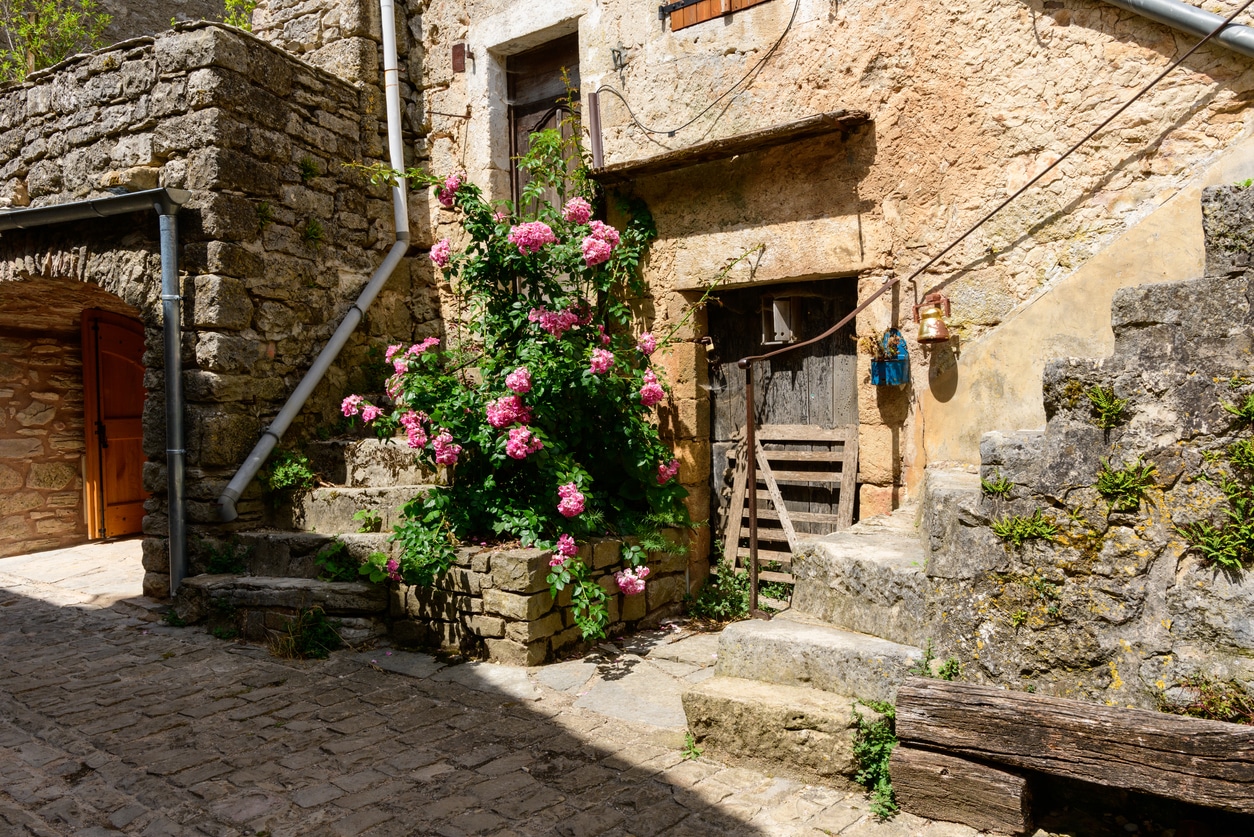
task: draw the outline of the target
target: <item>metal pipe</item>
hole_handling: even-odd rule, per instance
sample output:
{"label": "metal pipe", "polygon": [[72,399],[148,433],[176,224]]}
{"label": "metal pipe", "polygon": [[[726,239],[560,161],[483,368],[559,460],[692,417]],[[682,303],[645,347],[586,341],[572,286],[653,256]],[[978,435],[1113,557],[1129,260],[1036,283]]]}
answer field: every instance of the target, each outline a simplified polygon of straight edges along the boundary
{"label": "metal pipe", "polygon": [[[1176,0],[1104,0],[1109,4],[1141,15],[1155,21],[1199,36],[1208,35],[1226,21],[1224,17]],[[1229,24],[1213,36],[1212,40],[1232,50],[1248,57],[1254,57],[1254,27]]]}
{"label": "metal pipe", "polygon": [[169,590],[172,598],[186,574],[187,567],[185,497],[184,401],[182,383],[181,342],[181,299],[178,268],[178,233],[176,213],[178,207],[158,201],[153,206],[159,214],[161,262],[161,292],[163,319],[168,512],[169,562]]}
{"label": "metal pipe", "polygon": [[[368,282],[310,368],[256,444],[218,499],[220,519],[227,522],[238,518],[236,504],[246,487],[254,478],[328,370],[407,251],[410,238],[405,180],[398,176],[392,187],[396,241],[381,264],[376,268]],[[394,9],[392,0],[380,0],[384,49],[383,56],[390,166],[399,173],[404,167],[403,145],[400,130],[400,109]]]}
{"label": "metal pipe", "polygon": [[159,188],[120,195],[41,207],[31,207],[0,211],[0,231],[17,229],[28,230],[49,224],[101,218],[136,212],[145,212],[156,208],[160,214],[163,210],[159,207],[173,207],[173,212],[190,198],[190,193],[184,190],[171,188]]}

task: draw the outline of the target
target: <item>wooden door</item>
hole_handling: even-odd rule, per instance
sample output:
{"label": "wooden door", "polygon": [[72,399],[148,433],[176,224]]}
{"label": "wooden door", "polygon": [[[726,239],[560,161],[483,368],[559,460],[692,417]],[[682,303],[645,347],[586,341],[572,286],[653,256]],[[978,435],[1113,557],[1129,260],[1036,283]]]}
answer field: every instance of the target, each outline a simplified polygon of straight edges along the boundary
{"label": "wooden door", "polygon": [[148,496],[142,485],[143,448],[142,417],[145,394],[143,379],[144,330],[141,323],[117,314],[91,309],[83,313],[83,356],[87,467],[86,479],[88,530],[92,538],[111,538],[140,532],[144,513],[143,505]]}
{"label": "wooden door", "polygon": [[[856,278],[844,278],[735,290],[718,294],[709,307],[709,334],[713,341],[710,370],[712,467],[712,497],[720,532],[725,531],[727,501],[731,480],[728,457],[741,435],[745,421],[744,373],[735,362],[742,357],[762,354],[783,346],[763,344],[762,310],[764,297],[792,299],[794,342],[801,342],[823,332],[856,306]],[[756,425],[804,425],[828,429],[857,425],[856,344],[852,324],[821,343],[754,365]],[[829,516],[839,511],[839,493],[834,486],[819,484],[786,487],[784,497],[788,510],[799,512],[801,521],[809,514]],[[798,523],[798,533],[820,534],[823,527]],[[788,449],[809,450],[808,445],[782,445]]]}
{"label": "wooden door", "polygon": [[[571,34],[522,53],[507,57],[506,63],[511,161],[529,152],[529,135],[545,129],[557,129],[568,139],[576,132],[567,98],[572,96],[577,100],[580,81],[578,57],[578,34]],[[517,202],[529,178],[529,173],[512,164],[513,198]],[[552,190],[544,197],[552,203],[557,203],[557,194]],[[519,207],[525,213],[534,211],[536,207]]]}

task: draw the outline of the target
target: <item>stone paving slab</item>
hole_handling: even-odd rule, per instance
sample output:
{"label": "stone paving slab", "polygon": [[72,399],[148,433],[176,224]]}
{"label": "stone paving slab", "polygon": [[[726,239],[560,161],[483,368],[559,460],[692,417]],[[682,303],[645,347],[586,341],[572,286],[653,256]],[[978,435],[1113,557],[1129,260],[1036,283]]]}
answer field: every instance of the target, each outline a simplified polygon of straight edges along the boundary
{"label": "stone paving slab", "polygon": [[[656,710],[688,678],[704,671],[673,629],[548,669],[516,669],[480,664],[446,665],[430,656],[389,649],[337,653],[325,662],[273,659],[264,648],[220,641],[194,628],[179,629],[143,622],[129,608],[101,609],[90,591],[68,591],[0,571],[0,835],[189,835],[294,837],[444,835],[665,835],[669,837],[842,834],[846,837],[973,837],[973,831],[902,815],[886,830],[871,817],[860,788],[808,785],[681,755],[682,719]],[[603,699],[587,700],[599,686]]]}

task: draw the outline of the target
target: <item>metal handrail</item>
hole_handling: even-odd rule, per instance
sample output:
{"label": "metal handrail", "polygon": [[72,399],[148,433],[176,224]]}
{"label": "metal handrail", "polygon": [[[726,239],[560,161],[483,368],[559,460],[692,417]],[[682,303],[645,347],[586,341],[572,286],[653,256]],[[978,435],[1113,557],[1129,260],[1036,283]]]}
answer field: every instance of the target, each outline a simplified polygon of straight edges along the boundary
{"label": "metal handrail", "polygon": [[[753,364],[815,344],[835,334],[886,292],[902,282],[904,278],[895,276],[888,279],[869,297],[831,327],[816,337],[763,354],[744,357],[736,362],[745,373],[747,492],[749,515],[749,538],[750,614],[757,618],[770,618],[768,614],[758,608],[758,554],[756,436]],[[1230,25],[1236,17],[1254,4],[1254,0],[1247,0],[1192,47],[1059,157],[921,266],[905,277],[903,281],[912,281],[935,264],[975,231],[989,221],[1013,201],[1052,171],[1077,150],[1107,126],[1201,47]]]}

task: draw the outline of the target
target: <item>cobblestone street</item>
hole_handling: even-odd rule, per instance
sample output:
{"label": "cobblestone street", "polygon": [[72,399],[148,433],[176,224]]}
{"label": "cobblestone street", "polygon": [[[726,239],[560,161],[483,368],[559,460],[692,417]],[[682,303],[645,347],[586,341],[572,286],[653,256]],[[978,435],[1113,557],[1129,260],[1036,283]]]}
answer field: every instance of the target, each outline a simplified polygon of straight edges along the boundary
{"label": "cobblestone street", "polygon": [[400,652],[338,653],[328,661],[284,661],[261,647],[221,641],[198,630],[140,621],[132,606],[73,587],[8,574],[22,565],[0,560],[0,831],[7,835],[247,835],[548,835],[852,835],[950,837],[973,834],[969,829],[902,816],[887,825],[874,822],[859,791],[805,785],[682,755],[682,722],[658,726],[620,718],[633,703],[625,673],[638,658],[626,653],[598,684],[575,691],[585,674],[567,667],[528,670],[473,664],[443,667],[431,656]]}

